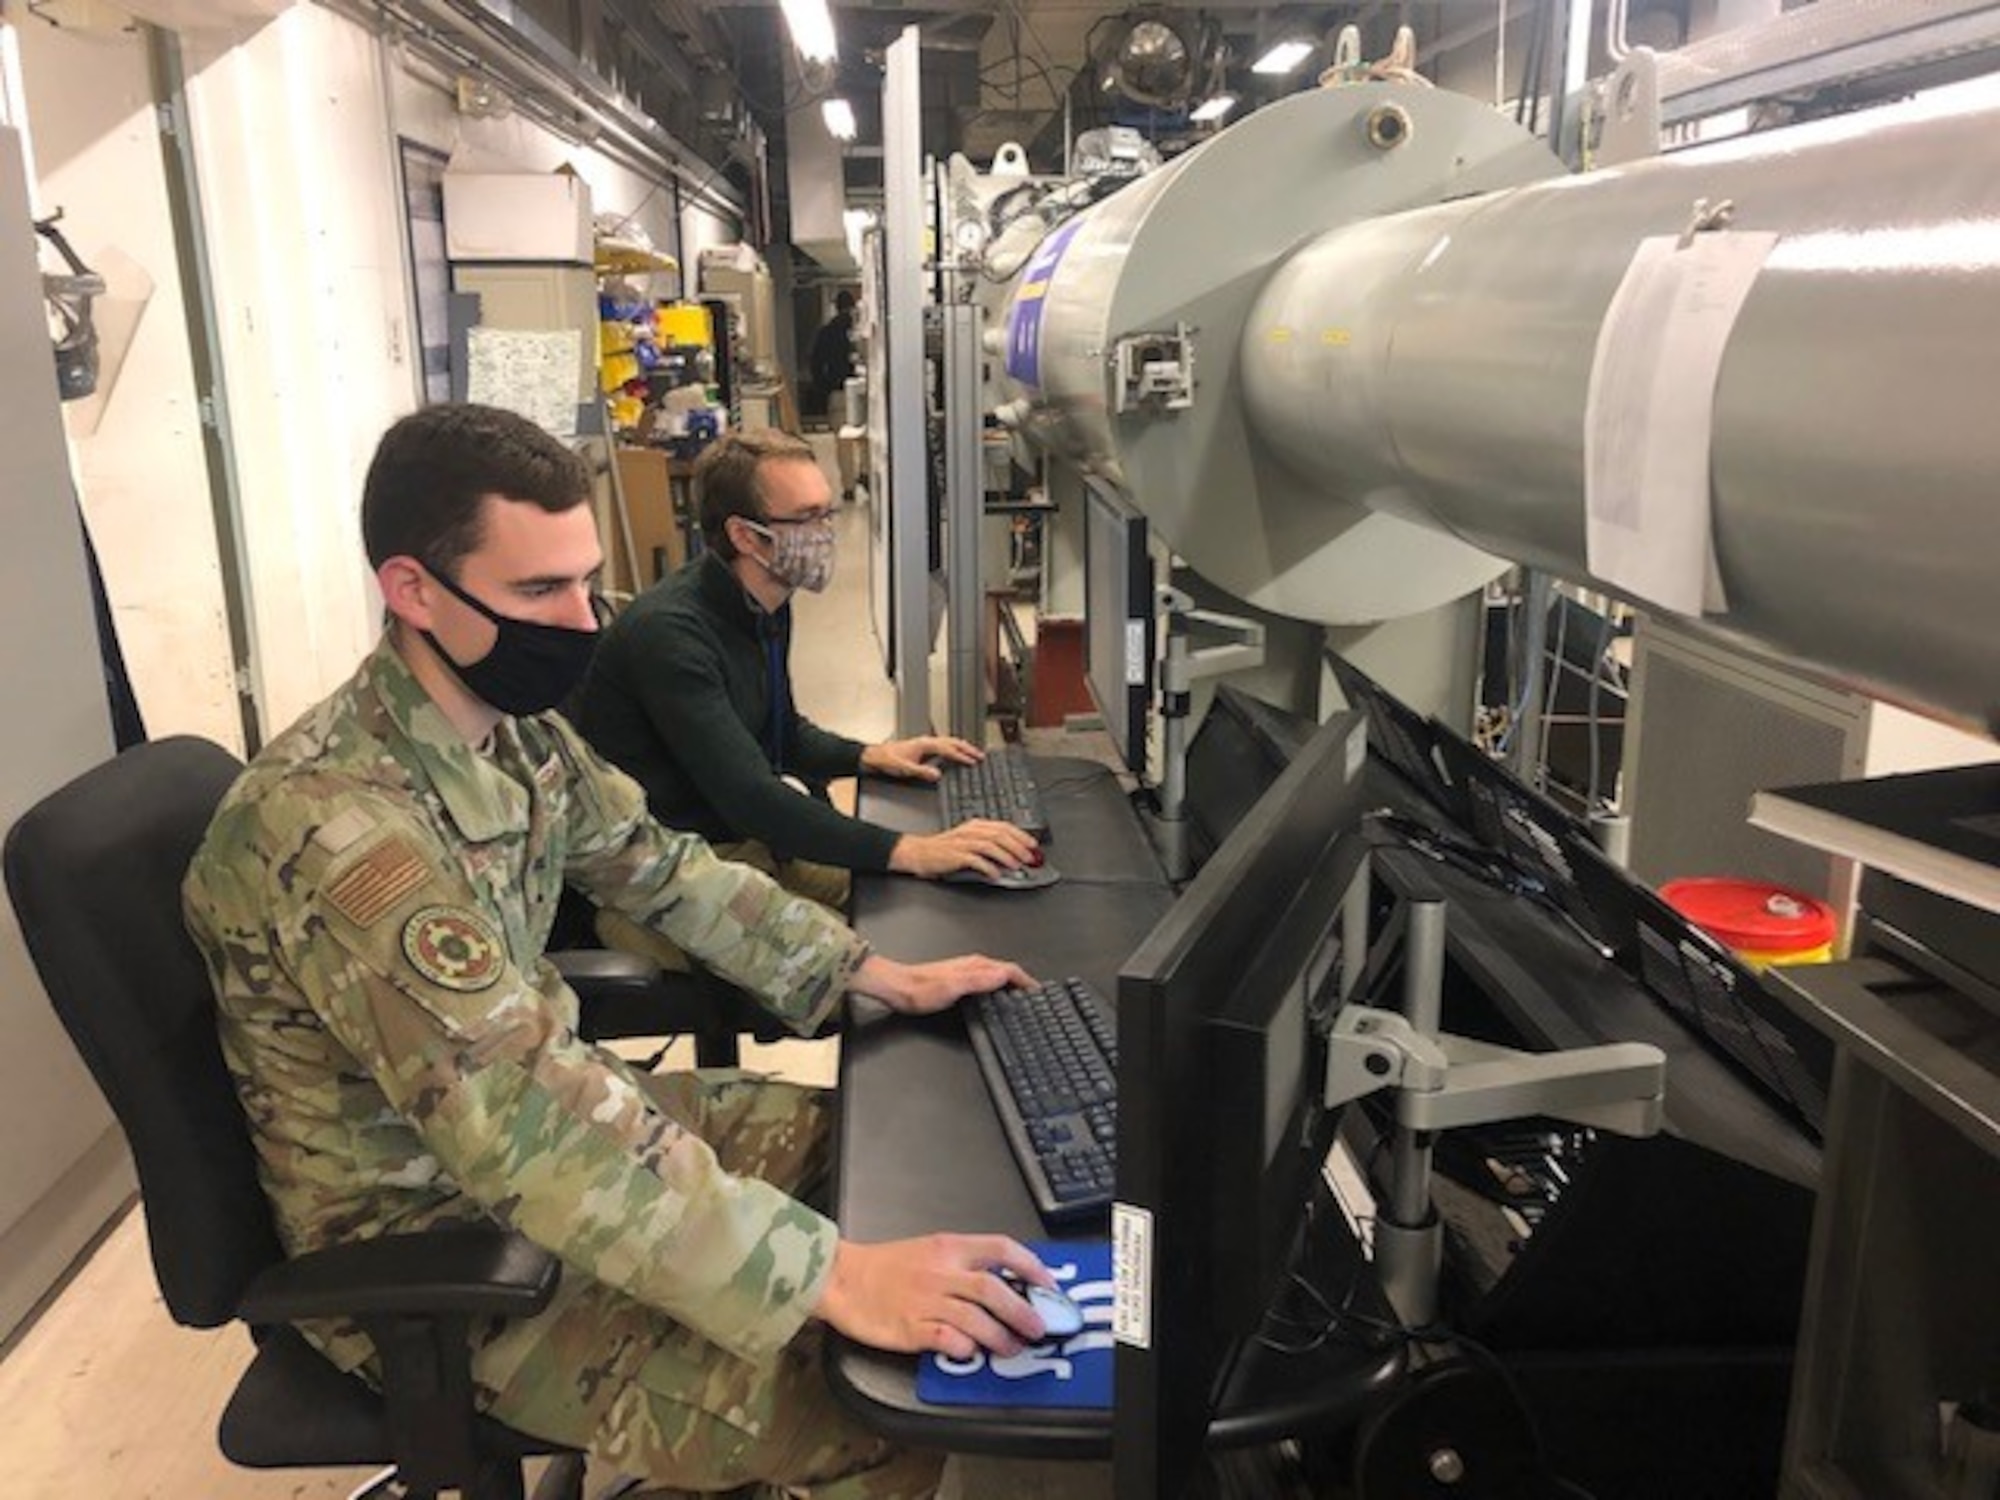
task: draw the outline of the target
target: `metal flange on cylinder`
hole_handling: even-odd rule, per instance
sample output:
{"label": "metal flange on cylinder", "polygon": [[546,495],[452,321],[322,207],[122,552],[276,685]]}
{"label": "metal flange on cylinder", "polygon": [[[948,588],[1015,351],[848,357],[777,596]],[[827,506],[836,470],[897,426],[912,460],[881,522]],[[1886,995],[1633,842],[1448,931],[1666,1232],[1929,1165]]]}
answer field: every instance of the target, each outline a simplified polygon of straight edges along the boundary
{"label": "metal flange on cylinder", "polygon": [[1466,98],[1407,86],[1367,85],[1302,93],[1260,110],[1053,230],[1019,274],[1005,310],[1005,364],[1027,437],[1114,484],[1141,506],[1164,539],[1201,574],[1250,603],[1295,617],[1342,623],[1370,622],[1440,605],[1497,575],[1505,564],[1436,528],[1347,503],[1318,480],[1277,464],[1252,428],[1240,398],[1239,350],[1259,289],[1295,249],[1336,226],[1555,176],[1561,166],[1536,140],[1490,109]]}
{"label": "metal flange on cylinder", "polygon": [[[1708,624],[1824,668],[1844,682],[1991,731],[2000,720],[2000,592],[1992,578],[2000,547],[2000,423],[1994,417],[2000,354],[2000,111],[1904,106],[1345,226],[1291,254],[1264,288],[1243,335],[1240,396],[1256,438],[1284,469],[1344,503],[1429,519],[1470,543],[1573,579],[1591,581],[1584,504],[1586,398],[1600,325],[1641,240],[1683,233],[1697,200],[1734,205],[1728,229],[1778,235],[1729,334],[1715,388],[1710,468],[1713,538],[1728,608]],[[1421,139],[1426,97],[1407,100]]]}

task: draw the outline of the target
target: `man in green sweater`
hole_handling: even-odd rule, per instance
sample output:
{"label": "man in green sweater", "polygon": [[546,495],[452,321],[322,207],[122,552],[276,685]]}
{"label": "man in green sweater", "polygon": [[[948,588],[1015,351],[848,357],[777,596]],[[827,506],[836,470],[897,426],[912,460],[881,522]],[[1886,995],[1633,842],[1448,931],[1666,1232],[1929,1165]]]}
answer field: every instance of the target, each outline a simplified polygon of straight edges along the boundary
{"label": "man in green sweater", "polygon": [[802,795],[787,777],[818,790],[833,778],[867,774],[935,782],[939,774],[931,759],[972,762],[984,752],[955,736],[924,736],[869,745],[824,730],[800,714],[794,704],[788,667],[794,591],[823,589],[831,576],[834,541],[832,491],[806,442],[771,429],[731,433],[706,449],[695,470],[695,486],[706,552],[635,600],[603,634],[580,699],[578,726],[596,749],[645,787],[652,815],[669,826],[699,833],[725,857],[762,867],[792,891],[844,911],[851,871],[893,871],[932,879],[965,869],[989,874],[1030,861],[1037,846],[1029,834],[1009,824],[976,819],[932,835],[902,834],[841,813],[820,795]]}

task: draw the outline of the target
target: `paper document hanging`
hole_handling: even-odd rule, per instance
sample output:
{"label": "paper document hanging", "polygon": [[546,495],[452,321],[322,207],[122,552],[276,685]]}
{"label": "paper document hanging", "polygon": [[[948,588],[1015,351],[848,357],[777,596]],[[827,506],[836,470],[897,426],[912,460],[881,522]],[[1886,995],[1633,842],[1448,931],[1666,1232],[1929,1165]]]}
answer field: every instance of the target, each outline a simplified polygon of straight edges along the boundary
{"label": "paper document hanging", "polygon": [[1638,599],[1694,617],[1727,609],[1713,550],[1710,473],[1716,379],[1736,318],[1778,236],[1763,233],[1704,233],[1682,238],[1658,237],[1642,241],[1605,315],[1597,340],[1586,404],[1585,456],[1588,565],[1591,573]]}

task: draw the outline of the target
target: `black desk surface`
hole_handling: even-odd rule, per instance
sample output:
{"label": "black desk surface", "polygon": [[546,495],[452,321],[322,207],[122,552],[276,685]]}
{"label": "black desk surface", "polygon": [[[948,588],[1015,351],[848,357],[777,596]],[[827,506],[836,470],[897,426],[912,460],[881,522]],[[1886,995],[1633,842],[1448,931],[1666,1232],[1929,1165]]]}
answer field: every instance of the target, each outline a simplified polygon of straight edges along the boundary
{"label": "black desk surface", "polygon": [[[1003,1233],[1025,1240],[1061,1239],[1044,1228],[994,1115],[958,1015],[902,1019],[869,1002],[857,1002],[843,1036],[836,1199],[842,1232],[859,1241],[878,1241],[944,1230]],[[1081,759],[1038,759],[1033,766],[1054,833],[1044,852],[1064,880],[1036,891],[1007,891],[886,876],[856,878],[854,926],[885,954],[914,962],[975,951],[1019,962],[1038,978],[1083,976],[1111,1006],[1119,966],[1171,905],[1173,896],[1143,830],[1109,769]],[[874,1426],[899,1440],[962,1451],[1101,1458],[1109,1452],[1109,1412],[932,1407],[915,1399],[915,1360],[834,1340],[830,1367],[834,1384]],[[903,831],[931,831],[938,826],[937,796],[933,788],[870,781],[866,786],[866,816]],[[1103,1237],[1101,1227],[1077,1238]]]}

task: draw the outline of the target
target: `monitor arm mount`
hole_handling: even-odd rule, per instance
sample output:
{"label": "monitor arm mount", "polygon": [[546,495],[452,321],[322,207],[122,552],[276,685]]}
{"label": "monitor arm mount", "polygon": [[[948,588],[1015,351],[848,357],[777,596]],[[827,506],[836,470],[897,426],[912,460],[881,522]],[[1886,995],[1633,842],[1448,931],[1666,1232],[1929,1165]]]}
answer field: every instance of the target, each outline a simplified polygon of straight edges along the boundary
{"label": "monitor arm mount", "polygon": [[1402,1014],[1351,1003],[1341,1009],[1331,1029],[1325,1099],[1330,1109],[1388,1087],[1397,1091],[1386,1204],[1378,1208],[1374,1237],[1375,1264],[1391,1303],[1406,1326],[1423,1327],[1435,1319],[1443,1234],[1430,1197],[1432,1138],[1442,1129],[1541,1114],[1629,1136],[1651,1136],[1661,1124],[1665,1079],[1664,1054],[1650,1044],[1622,1043],[1546,1053],[1529,1053],[1440,1032],[1446,907],[1444,894],[1398,849],[1376,850],[1375,867],[1407,911]]}
{"label": "monitor arm mount", "polygon": [[[1186,814],[1186,764],[1192,684],[1198,679],[1261,666],[1265,658],[1265,627],[1261,622],[1196,607],[1191,595],[1165,584],[1157,592],[1158,609],[1166,617],[1166,643],[1162,666],[1159,708],[1162,722],[1162,777],[1158,792],[1158,809],[1148,822],[1168,878],[1178,884],[1192,874],[1192,856],[1188,846]],[[1230,638],[1196,648],[1189,643],[1190,627],[1197,624]]]}

